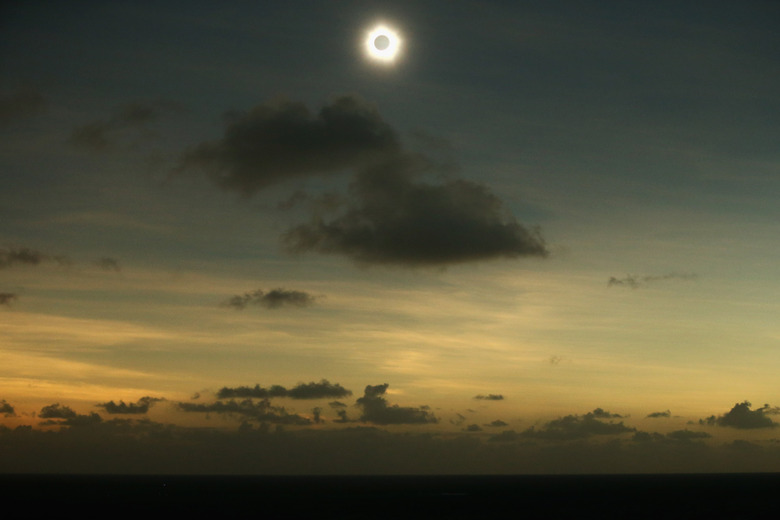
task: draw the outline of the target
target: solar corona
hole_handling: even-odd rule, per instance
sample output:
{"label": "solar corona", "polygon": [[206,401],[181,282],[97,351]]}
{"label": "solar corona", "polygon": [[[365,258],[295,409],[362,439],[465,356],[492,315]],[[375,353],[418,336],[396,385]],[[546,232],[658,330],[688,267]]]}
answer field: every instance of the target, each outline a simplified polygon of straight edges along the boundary
{"label": "solar corona", "polygon": [[369,31],[365,40],[365,47],[366,55],[374,61],[387,64],[393,63],[398,58],[401,45],[401,40],[397,32],[393,29],[385,25],[378,25]]}

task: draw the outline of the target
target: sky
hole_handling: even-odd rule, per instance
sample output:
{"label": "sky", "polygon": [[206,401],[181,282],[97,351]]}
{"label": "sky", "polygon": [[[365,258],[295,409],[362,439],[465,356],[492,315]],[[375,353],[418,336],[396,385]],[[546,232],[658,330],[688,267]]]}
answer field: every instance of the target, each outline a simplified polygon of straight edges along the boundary
{"label": "sky", "polygon": [[[300,2],[7,2],[0,14],[0,472],[322,473],[546,473],[780,471],[780,329],[778,325],[780,190],[780,4],[771,1],[651,2],[488,1]],[[395,56],[380,60],[367,48],[368,35],[378,27],[389,28]]]}

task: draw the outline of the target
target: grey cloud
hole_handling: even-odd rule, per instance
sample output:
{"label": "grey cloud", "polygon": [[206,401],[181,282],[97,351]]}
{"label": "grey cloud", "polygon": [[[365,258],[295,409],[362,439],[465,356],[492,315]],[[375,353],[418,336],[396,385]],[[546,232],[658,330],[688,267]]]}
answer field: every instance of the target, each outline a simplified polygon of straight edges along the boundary
{"label": "grey cloud", "polygon": [[401,407],[397,405],[388,405],[386,399],[382,397],[385,393],[389,385],[387,383],[380,385],[367,385],[364,391],[364,396],[358,399],[356,403],[363,411],[360,421],[383,425],[394,424],[414,424],[435,423],[439,420],[424,407],[415,408],[413,407]]}
{"label": "grey cloud", "polygon": [[671,413],[669,409],[665,411],[661,412],[655,412],[651,413],[646,416],[648,418],[666,418],[671,417]]}
{"label": "grey cloud", "polygon": [[10,306],[14,301],[18,300],[18,294],[12,293],[2,292],[0,295],[0,305]]}
{"label": "grey cloud", "polygon": [[224,135],[220,140],[202,143],[185,153],[181,161],[180,171],[195,168],[204,169],[214,182],[226,189],[236,190],[248,195],[271,185],[293,178],[317,174],[338,172],[344,169],[360,167],[387,153],[395,153],[400,147],[396,133],[381,117],[375,108],[355,96],[342,96],[325,106],[315,115],[302,103],[286,101],[258,106],[246,113],[236,113],[227,119]]}
{"label": "grey cloud", "polygon": [[311,423],[310,419],[294,414],[288,413],[285,408],[271,405],[270,401],[266,399],[259,402],[255,402],[250,399],[238,401],[232,399],[228,401],[218,401],[211,403],[191,403],[181,402],[177,405],[182,411],[189,412],[212,413],[244,416],[259,421],[280,424],[306,425]]}
{"label": "grey cloud", "polygon": [[588,412],[584,417],[592,417],[600,419],[620,418],[624,417],[619,414],[606,411],[601,408],[595,408],[592,412]]}
{"label": "grey cloud", "polygon": [[149,408],[157,402],[161,401],[164,399],[146,396],[141,398],[135,403],[126,403],[120,400],[119,403],[115,403],[113,400],[106,403],[98,404],[97,406],[104,408],[107,413],[112,414],[144,414],[148,412]]}
{"label": "grey cloud", "polygon": [[473,432],[478,432],[482,431],[482,429],[479,425],[475,424],[471,424],[464,428],[464,431]]}
{"label": "grey cloud", "polygon": [[666,434],[667,438],[674,440],[681,441],[686,441],[699,440],[712,437],[709,433],[700,431],[693,431],[685,429],[686,430],[676,430]]}
{"label": "grey cloud", "polygon": [[503,400],[504,396],[500,394],[495,394],[481,395],[475,395],[474,399],[481,400],[490,400],[494,401]]}
{"label": "grey cloud", "polygon": [[117,133],[130,128],[140,129],[149,123],[157,119],[164,113],[171,110],[180,110],[176,104],[162,100],[127,103],[118,107],[109,118],[91,122],[76,128],[71,134],[70,143],[79,147],[96,151],[103,151],[109,149],[112,145]]}
{"label": "grey cloud", "polygon": [[41,111],[46,105],[46,98],[37,90],[30,87],[21,87],[12,92],[5,92],[0,95],[0,124],[9,122],[33,115]]}
{"label": "grey cloud", "polygon": [[713,415],[708,418],[699,421],[700,424],[716,425],[744,429],[770,428],[778,426],[767,414],[775,413],[775,409],[766,404],[761,408],[755,410],[751,410],[751,403],[746,400],[741,403],[736,403],[730,411],[723,415],[717,417]]}
{"label": "grey cloud", "polygon": [[291,253],[313,252],[344,255],[361,264],[392,264],[408,266],[431,266],[499,258],[514,258],[522,256],[545,257],[549,254],[539,230],[525,228],[506,212],[500,199],[485,186],[468,180],[456,179],[433,184],[414,178],[429,168],[426,160],[416,156],[399,156],[361,171],[351,185],[350,203],[345,212],[329,221],[317,217],[310,223],[293,227],[283,237],[283,243]]}
{"label": "grey cloud", "polygon": [[43,407],[39,413],[38,416],[42,418],[53,419],[68,419],[76,417],[77,413],[69,407],[58,403],[54,403]]}
{"label": "grey cloud", "polygon": [[307,292],[295,290],[289,290],[281,288],[277,288],[266,292],[260,289],[232,297],[223,303],[223,305],[237,309],[243,309],[250,305],[259,305],[271,309],[281,308],[286,306],[301,307],[306,307],[312,305],[317,299]]}
{"label": "grey cloud", "polygon": [[532,427],[520,433],[521,437],[554,440],[566,440],[586,438],[595,435],[610,435],[636,431],[635,429],[624,425],[622,421],[617,423],[600,421],[600,418],[615,417],[616,416],[599,408],[583,416],[570,415],[547,422],[542,429]]}
{"label": "grey cloud", "polygon": [[509,425],[505,422],[501,420],[495,420],[491,422],[485,425],[485,426],[494,427],[504,427]]}
{"label": "grey cloud", "polygon": [[15,408],[4,399],[0,400],[0,401],[0,413],[7,417],[15,415]]}
{"label": "grey cloud", "polygon": [[58,403],[54,403],[43,407],[38,415],[41,418],[50,420],[44,422],[44,424],[55,424],[74,427],[81,427],[94,425],[100,423],[102,420],[100,416],[94,412],[89,414],[82,415],[77,413],[69,407]]}
{"label": "grey cloud", "polygon": [[673,280],[690,281],[698,278],[697,274],[689,273],[678,274],[676,273],[669,273],[671,274],[659,275],[650,275],[644,276],[628,275],[622,278],[610,277],[607,284],[610,287],[616,286],[621,287],[638,288],[646,284],[660,281]]}
{"label": "grey cloud", "polygon": [[44,262],[52,261],[60,265],[70,265],[70,260],[64,256],[53,256],[42,252],[38,250],[26,247],[14,248],[0,249],[0,269],[10,268],[19,265],[23,265],[36,266]]}
{"label": "grey cloud", "polygon": [[122,271],[118,260],[113,258],[107,257],[103,257],[96,261],[97,266],[106,271],[113,271],[117,272]]}
{"label": "grey cloud", "polygon": [[217,392],[217,397],[221,399],[226,398],[260,398],[287,397],[295,399],[314,399],[340,397],[352,395],[351,391],[343,387],[337,383],[330,383],[328,380],[324,379],[319,382],[301,383],[290,389],[288,389],[280,385],[274,385],[269,388],[265,388],[258,385],[251,387],[244,386],[233,388],[224,387]]}

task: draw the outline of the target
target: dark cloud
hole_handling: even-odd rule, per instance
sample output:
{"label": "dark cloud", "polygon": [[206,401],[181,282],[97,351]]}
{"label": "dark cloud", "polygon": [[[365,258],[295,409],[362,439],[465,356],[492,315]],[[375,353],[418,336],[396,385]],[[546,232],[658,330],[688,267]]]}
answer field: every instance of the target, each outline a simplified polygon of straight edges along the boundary
{"label": "dark cloud", "polygon": [[672,274],[660,275],[654,275],[642,276],[628,275],[623,278],[610,277],[607,283],[608,287],[617,286],[621,287],[638,288],[649,283],[668,280],[676,280],[689,281],[697,279],[697,275],[692,273],[686,274],[682,274],[670,273]]}
{"label": "dark cloud", "polygon": [[108,271],[112,271],[117,272],[121,271],[120,262],[116,259],[108,257],[103,257],[96,261],[96,265],[103,270]]}
{"label": "dark cloud", "polygon": [[710,416],[709,418],[700,420],[699,423],[713,425],[724,426],[742,429],[773,428],[779,425],[766,415],[776,413],[775,409],[766,404],[761,408],[755,410],[751,410],[751,403],[747,401],[740,403],[736,403],[730,411],[721,416]]}
{"label": "dark cloud", "polygon": [[666,418],[671,417],[671,413],[669,409],[665,411],[661,412],[655,412],[651,413],[646,416],[648,418]]}
{"label": "dark cloud", "polygon": [[0,295],[0,305],[4,305],[9,306],[18,299],[18,295],[16,293],[12,293],[2,292]]}
{"label": "dark cloud", "polygon": [[33,88],[27,87],[21,87],[12,92],[6,92],[0,93],[0,124],[6,123],[33,115],[40,112],[46,105],[46,99],[40,92]]}
{"label": "dark cloud", "polygon": [[167,101],[159,100],[147,102],[131,102],[118,107],[109,118],[91,122],[76,128],[71,135],[70,143],[79,147],[96,151],[103,151],[111,148],[117,133],[131,128],[140,129],[149,123],[156,120],[167,111],[181,109],[176,104]]}
{"label": "dark cloud", "polygon": [[148,412],[149,408],[157,402],[161,401],[164,399],[146,396],[141,398],[135,403],[126,403],[120,400],[119,403],[115,403],[113,400],[106,403],[98,404],[97,406],[104,408],[107,413],[112,414],[144,414]]}
{"label": "dark cloud", "polygon": [[494,427],[504,427],[509,425],[505,422],[497,419],[487,424],[485,424],[485,426]]}
{"label": "dark cloud", "polygon": [[475,424],[471,424],[464,428],[464,431],[471,432],[478,432],[482,431],[482,429],[479,425]]}
{"label": "dark cloud", "polygon": [[666,434],[666,437],[673,440],[682,441],[688,441],[699,440],[712,437],[709,433],[700,431],[693,431],[685,429],[686,430],[677,430]]}
{"label": "dark cloud", "polygon": [[346,211],[328,222],[317,217],[310,223],[293,227],[282,238],[288,251],[295,253],[314,251],[319,253],[344,255],[361,264],[392,264],[410,266],[442,265],[504,257],[536,256],[545,258],[548,252],[539,230],[525,228],[506,212],[500,199],[485,186],[468,180],[456,179],[434,184],[414,179],[429,167],[427,161],[416,156],[399,156],[361,171],[351,185],[350,202]]}
{"label": "dark cloud", "polygon": [[54,403],[43,407],[37,416],[48,419],[68,419],[76,417],[77,413],[69,407],[58,403]]}
{"label": "dark cloud", "polygon": [[4,399],[0,400],[0,401],[0,413],[7,417],[14,416],[15,414],[15,408]]}
{"label": "dark cloud", "polygon": [[274,385],[268,388],[261,387],[259,384],[252,387],[248,387],[244,386],[233,388],[224,387],[217,392],[217,397],[221,399],[228,398],[260,398],[287,397],[295,399],[314,399],[340,397],[345,397],[353,394],[351,391],[343,387],[337,383],[330,383],[328,380],[324,379],[319,382],[301,383],[290,389],[284,387],[279,385]]}
{"label": "dark cloud", "polygon": [[52,261],[60,265],[70,265],[70,260],[64,256],[53,256],[34,249],[24,247],[16,248],[0,249],[0,269],[10,268],[17,265],[23,265],[36,266],[44,262]]}
{"label": "dark cloud", "polygon": [[259,421],[278,424],[306,425],[312,422],[308,419],[296,414],[288,413],[284,407],[273,406],[267,398],[258,402],[248,399],[237,401],[232,399],[228,401],[218,401],[211,403],[191,403],[181,402],[177,405],[182,411],[189,412],[211,413],[244,416]]}
{"label": "dark cloud", "polygon": [[386,154],[397,152],[400,148],[396,132],[383,120],[374,107],[354,96],[342,96],[325,106],[316,114],[312,114],[304,104],[288,101],[260,105],[245,113],[235,113],[227,118],[224,136],[220,140],[202,143],[185,153],[181,161],[180,170],[195,168],[205,170],[212,180],[222,187],[249,195],[268,186],[294,178],[316,174],[331,173],[363,166]]}
{"label": "dark cloud", "polygon": [[299,307],[306,307],[312,305],[317,299],[307,292],[295,290],[289,290],[281,288],[277,288],[266,292],[260,289],[232,297],[223,303],[223,305],[237,309],[243,309],[250,305],[257,305],[272,309],[288,306]]}
{"label": "dark cloud", "polygon": [[[539,230],[524,227],[505,208],[502,201],[485,186],[476,182],[454,178],[432,182],[421,177],[442,174],[441,168],[424,155],[403,151],[397,133],[382,118],[374,107],[353,96],[342,96],[313,115],[303,104],[287,101],[259,106],[245,113],[237,113],[228,118],[223,137],[217,141],[201,143],[184,154],[176,171],[204,170],[218,186],[249,196],[271,185],[319,174],[348,173],[353,176],[348,195],[344,198],[333,194],[320,201],[309,222],[291,228],[282,237],[285,248],[292,253],[314,252],[343,255],[361,264],[392,264],[410,266],[441,265],[498,258],[530,256],[544,257],[549,254]],[[301,189],[278,206],[287,210],[309,198]],[[322,216],[327,201],[327,212],[341,211],[326,221]]]}
{"label": "dark cloud", "polygon": [[504,396],[500,394],[495,394],[481,395],[475,395],[474,399],[481,400],[489,400],[494,401],[503,400]]}
{"label": "dark cloud", "polygon": [[593,435],[610,435],[636,431],[635,429],[624,425],[622,421],[618,422],[603,422],[600,418],[621,417],[616,414],[611,414],[598,408],[582,416],[576,415],[570,415],[548,422],[540,429],[532,427],[520,433],[520,437],[553,440],[566,440],[587,438]]}
{"label": "dark cloud", "polygon": [[58,403],[54,403],[43,407],[38,415],[40,418],[49,419],[42,424],[55,424],[64,426],[79,427],[89,426],[100,423],[102,420],[100,416],[94,412],[89,414],[82,415],[77,413],[69,407]]}
{"label": "dark cloud", "polygon": [[611,413],[600,408],[595,408],[592,412],[588,412],[585,416],[586,418],[591,417],[601,419],[620,418],[624,417],[622,415],[615,413]]}
{"label": "dark cloud", "polygon": [[0,268],[9,268],[15,265],[38,265],[43,261],[48,260],[49,257],[41,252],[30,248],[14,248],[10,249],[4,249],[0,250]]}
{"label": "dark cloud", "polygon": [[435,423],[439,420],[424,407],[401,407],[397,405],[389,405],[383,396],[389,385],[387,383],[380,385],[367,385],[364,391],[364,396],[358,399],[356,403],[363,411],[360,421],[383,425],[396,424],[414,424]]}

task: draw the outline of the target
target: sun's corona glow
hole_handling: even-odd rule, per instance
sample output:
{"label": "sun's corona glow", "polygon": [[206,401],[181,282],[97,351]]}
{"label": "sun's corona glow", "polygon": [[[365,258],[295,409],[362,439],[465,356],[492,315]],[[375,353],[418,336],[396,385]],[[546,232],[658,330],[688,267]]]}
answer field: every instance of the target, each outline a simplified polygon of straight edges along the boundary
{"label": "sun's corona glow", "polygon": [[398,57],[402,42],[398,32],[385,25],[379,25],[368,31],[364,42],[366,55],[373,60],[386,63],[392,63]]}

